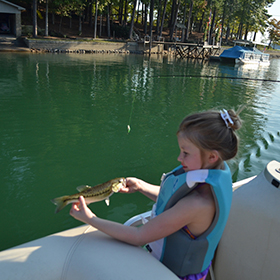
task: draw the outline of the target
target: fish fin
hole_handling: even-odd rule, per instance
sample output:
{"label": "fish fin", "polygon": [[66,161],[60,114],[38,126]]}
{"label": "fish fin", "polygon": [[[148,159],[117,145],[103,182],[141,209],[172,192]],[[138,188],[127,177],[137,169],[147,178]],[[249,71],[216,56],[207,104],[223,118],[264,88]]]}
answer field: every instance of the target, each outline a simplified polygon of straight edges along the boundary
{"label": "fish fin", "polygon": [[89,185],[80,185],[82,186],[78,186],[76,189],[80,192],[84,191],[92,187],[88,186]]}
{"label": "fish fin", "polygon": [[57,213],[63,209],[67,204],[67,201],[66,203],[65,198],[68,196],[61,196],[63,197],[58,197],[51,200],[51,202],[55,204],[56,206],[57,204],[57,207],[55,211],[55,213]]}
{"label": "fish fin", "polygon": [[106,198],[105,201],[105,202],[108,207],[110,202],[109,198]]}

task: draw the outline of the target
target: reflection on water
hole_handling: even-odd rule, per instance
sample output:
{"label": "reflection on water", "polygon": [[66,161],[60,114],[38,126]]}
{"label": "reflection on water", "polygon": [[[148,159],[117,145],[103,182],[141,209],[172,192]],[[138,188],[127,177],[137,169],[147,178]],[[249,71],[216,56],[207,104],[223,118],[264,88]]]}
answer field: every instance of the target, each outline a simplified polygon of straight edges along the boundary
{"label": "reflection on water", "polygon": [[[1,250],[48,234],[75,226],[80,224],[68,215],[69,207],[54,216],[55,206],[50,203],[50,199],[62,195],[76,192],[75,187],[84,184],[94,185],[119,176],[135,176],[158,185],[162,173],[170,170],[177,165],[177,149],[176,130],[182,118],[192,112],[210,109],[237,108],[245,103],[246,107],[241,116],[245,123],[239,132],[240,140],[240,151],[236,159],[229,162],[234,180],[239,180],[259,173],[270,160],[279,160],[279,140],[280,132],[278,128],[279,110],[279,83],[255,80],[232,79],[232,77],[279,80],[279,60],[273,60],[267,68],[255,68],[187,60],[175,60],[170,57],[126,55],[34,54],[0,54],[0,60],[3,70],[0,74],[0,89],[1,147],[0,154],[2,211],[1,219],[4,230],[0,232]],[[150,210],[152,202],[138,194],[116,194],[112,197],[109,208],[102,202],[92,204],[91,208],[102,217],[122,222],[137,213]],[[131,132],[127,134],[127,125],[131,125]]]}

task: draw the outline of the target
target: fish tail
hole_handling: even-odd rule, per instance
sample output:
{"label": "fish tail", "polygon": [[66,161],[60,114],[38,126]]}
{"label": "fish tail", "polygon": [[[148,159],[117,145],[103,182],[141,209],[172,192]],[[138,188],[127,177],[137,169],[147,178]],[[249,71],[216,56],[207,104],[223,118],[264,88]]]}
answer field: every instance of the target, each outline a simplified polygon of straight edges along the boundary
{"label": "fish tail", "polygon": [[61,196],[63,197],[58,197],[51,200],[51,202],[55,204],[56,206],[57,204],[57,207],[55,211],[55,213],[57,213],[63,209],[67,204],[67,200],[65,198],[68,196]]}

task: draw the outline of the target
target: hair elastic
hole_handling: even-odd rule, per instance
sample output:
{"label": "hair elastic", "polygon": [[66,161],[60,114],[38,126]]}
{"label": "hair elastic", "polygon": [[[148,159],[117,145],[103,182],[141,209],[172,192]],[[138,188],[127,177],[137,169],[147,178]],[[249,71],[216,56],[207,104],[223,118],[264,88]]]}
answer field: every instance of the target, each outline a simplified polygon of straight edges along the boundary
{"label": "hair elastic", "polygon": [[231,115],[229,115],[227,110],[223,109],[224,110],[220,110],[220,114],[225,123],[227,127],[229,127],[229,123],[233,125],[234,123],[230,116]]}

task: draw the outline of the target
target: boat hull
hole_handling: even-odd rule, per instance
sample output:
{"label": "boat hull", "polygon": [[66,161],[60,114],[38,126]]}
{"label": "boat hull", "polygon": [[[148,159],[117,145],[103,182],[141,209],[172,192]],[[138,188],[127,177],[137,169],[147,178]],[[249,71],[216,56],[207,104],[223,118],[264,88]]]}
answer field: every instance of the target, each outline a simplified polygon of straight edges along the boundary
{"label": "boat hull", "polygon": [[268,61],[252,60],[248,60],[240,58],[236,59],[235,58],[235,63],[238,64],[242,64],[242,65],[246,64],[250,65],[248,64],[257,65],[269,65],[270,63],[268,59]]}
{"label": "boat hull", "polygon": [[279,259],[280,245],[279,241],[280,223],[280,163],[276,161],[272,161],[267,166],[264,171],[252,180],[234,191],[231,210],[227,224],[217,250],[214,265],[215,280],[221,280],[252,279],[256,280],[271,279],[278,279],[280,272]]}
{"label": "boat hull", "polygon": [[178,279],[173,273],[146,251],[139,247],[129,245],[118,241],[106,235],[90,226],[86,225],[48,236],[1,252],[0,253],[0,262],[1,280],[27,280],[34,279],[47,280],[54,279],[81,280],[86,279],[103,280],[118,279],[122,280],[131,279],[141,280],[146,279],[165,279],[167,280]]}

